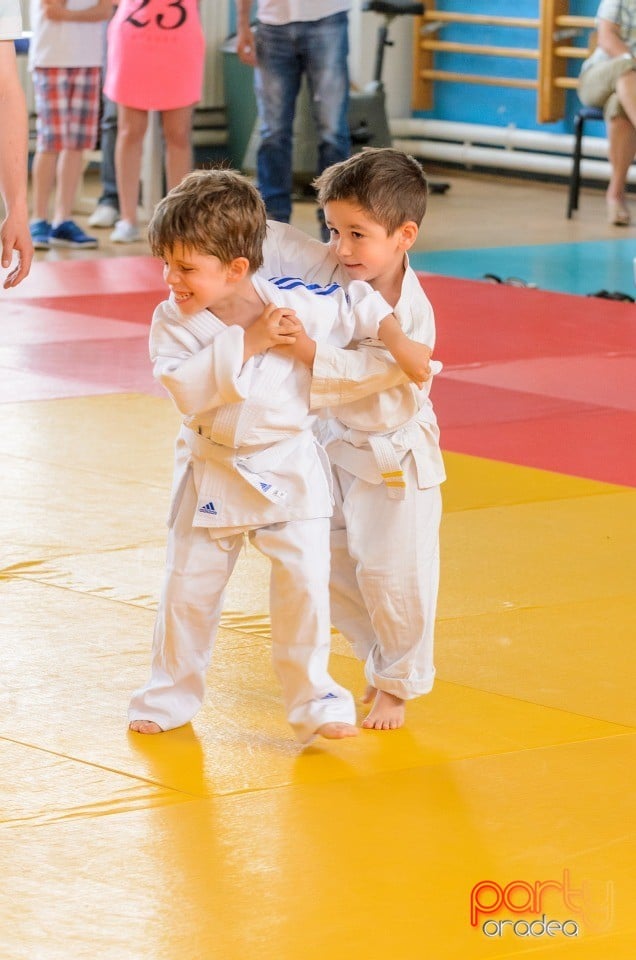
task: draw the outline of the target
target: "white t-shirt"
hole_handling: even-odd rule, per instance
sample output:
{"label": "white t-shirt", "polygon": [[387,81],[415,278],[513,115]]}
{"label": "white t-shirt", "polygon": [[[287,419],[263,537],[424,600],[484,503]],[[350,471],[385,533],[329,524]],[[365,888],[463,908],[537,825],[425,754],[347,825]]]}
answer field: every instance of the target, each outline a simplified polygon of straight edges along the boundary
{"label": "white t-shirt", "polygon": [[273,25],[282,25],[293,22],[307,22],[316,21],[350,9],[352,0],[259,0],[257,7],[257,19],[263,23]]}
{"label": "white t-shirt", "polygon": [[19,0],[0,0],[0,40],[12,40],[21,36],[22,30],[22,21]]}
{"label": "white t-shirt", "polygon": [[[41,0],[30,0],[30,20],[33,33],[29,49],[29,68],[40,67],[86,67],[101,66],[103,59],[103,22],[53,21],[46,18],[43,13]],[[66,6],[68,10],[82,10],[95,6],[95,0],[67,0]]]}

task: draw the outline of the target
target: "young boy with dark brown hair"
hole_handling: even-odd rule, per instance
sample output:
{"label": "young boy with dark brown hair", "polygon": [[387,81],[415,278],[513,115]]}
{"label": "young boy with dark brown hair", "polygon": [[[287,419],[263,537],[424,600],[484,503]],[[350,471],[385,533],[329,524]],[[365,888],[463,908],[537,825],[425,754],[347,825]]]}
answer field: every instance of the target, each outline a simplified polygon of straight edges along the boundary
{"label": "young boy with dark brown hair", "polygon": [[[312,368],[312,408],[325,407],[328,419],[321,435],[332,465],[336,502],[331,531],[331,607],[333,624],[350,640],[358,657],[364,661],[368,686],[362,700],[373,703],[362,727],[387,730],[404,725],[406,701],[431,691],[434,682],[433,641],[439,574],[440,484],[445,478],[436,419],[429,396],[431,381],[421,387],[409,381],[377,340],[363,342],[356,351],[318,342],[300,333],[289,350]],[[393,148],[369,149],[327,169],[315,182],[332,241],[326,246],[285,225],[270,223],[265,251],[265,269],[269,274],[296,271],[308,281],[351,283],[364,280],[380,293],[393,308],[404,335],[432,349],[436,340],[433,309],[407,259],[428,203],[425,173],[415,159]],[[346,403],[357,380],[366,385],[375,374],[377,393]],[[442,368],[432,360],[433,373]]]}

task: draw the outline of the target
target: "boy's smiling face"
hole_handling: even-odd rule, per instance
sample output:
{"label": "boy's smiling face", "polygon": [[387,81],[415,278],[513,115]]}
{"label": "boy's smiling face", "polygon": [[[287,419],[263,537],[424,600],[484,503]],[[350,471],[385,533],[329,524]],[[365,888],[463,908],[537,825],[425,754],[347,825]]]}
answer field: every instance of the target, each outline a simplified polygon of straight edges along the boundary
{"label": "boy's smiling face", "polygon": [[334,200],[326,203],[324,209],[326,223],[331,232],[331,245],[340,263],[352,279],[365,281],[378,289],[395,282],[404,273],[404,256],[415,240],[418,230],[417,226],[413,221],[409,221],[390,234],[353,200]]}
{"label": "boy's smiling face", "polygon": [[230,278],[231,270],[229,266],[223,263],[215,256],[196,252],[178,243],[164,254],[163,276],[172,293],[175,302],[183,314],[189,316],[209,308],[213,310],[223,304],[234,291],[235,287]]}

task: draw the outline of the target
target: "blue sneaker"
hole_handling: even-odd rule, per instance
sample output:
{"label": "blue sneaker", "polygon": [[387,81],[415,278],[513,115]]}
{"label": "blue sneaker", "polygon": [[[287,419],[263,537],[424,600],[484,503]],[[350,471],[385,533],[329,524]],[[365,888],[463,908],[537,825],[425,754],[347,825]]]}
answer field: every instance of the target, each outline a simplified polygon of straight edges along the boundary
{"label": "blue sneaker", "polygon": [[87,235],[73,220],[66,220],[57,226],[52,228],[50,232],[49,242],[50,246],[80,248],[96,248],[98,245],[98,240],[94,237]]}
{"label": "blue sneaker", "polygon": [[30,222],[30,232],[33,243],[34,249],[39,250],[49,250],[49,244],[52,226],[48,221],[41,219]]}

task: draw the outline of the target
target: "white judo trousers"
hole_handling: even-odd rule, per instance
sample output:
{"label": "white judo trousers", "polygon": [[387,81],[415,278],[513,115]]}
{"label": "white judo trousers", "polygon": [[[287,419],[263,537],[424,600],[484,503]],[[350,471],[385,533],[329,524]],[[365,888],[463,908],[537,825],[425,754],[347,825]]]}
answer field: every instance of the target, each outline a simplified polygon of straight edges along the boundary
{"label": "white judo trousers", "polygon": [[[191,474],[168,537],[166,575],[154,630],[150,680],[146,686],[134,693],[129,706],[129,720],[152,719],[165,731],[189,722],[201,707],[205,693],[206,677],[222,611],[225,590],[244,543],[244,532],[221,539],[212,539],[209,529],[191,526],[197,498]],[[321,724],[329,722],[356,723],[355,705],[351,693],[331,679],[328,669],[330,646],[329,582],[329,518],[281,522],[245,532],[254,546],[271,560],[270,597],[273,667],[281,684],[287,717],[299,741],[308,742]]]}
{"label": "white judo trousers", "polygon": [[374,484],[353,475],[337,465],[333,466],[335,503],[331,536],[331,615],[334,626],[350,641],[358,658],[364,661],[366,680],[373,686],[406,700],[430,692],[435,676],[433,653],[435,616],[439,583],[439,533],[442,507],[440,486],[418,488],[414,458],[408,453],[402,463],[406,481],[405,499],[391,499],[384,484]]}

